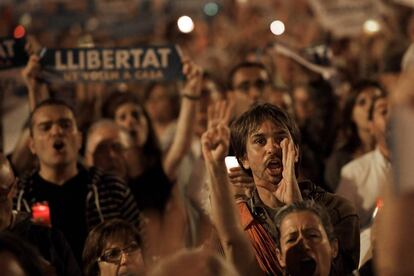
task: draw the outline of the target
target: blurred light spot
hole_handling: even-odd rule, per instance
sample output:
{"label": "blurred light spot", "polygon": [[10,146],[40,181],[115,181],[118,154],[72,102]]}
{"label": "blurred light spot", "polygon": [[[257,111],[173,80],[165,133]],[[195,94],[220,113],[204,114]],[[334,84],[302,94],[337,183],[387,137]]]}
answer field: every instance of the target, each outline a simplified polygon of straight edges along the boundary
{"label": "blurred light spot", "polygon": [[18,39],[24,37],[26,33],[26,32],[25,28],[21,25],[18,25],[14,30],[14,38]]}
{"label": "blurred light spot", "polygon": [[182,33],[189,33],[193,31],[194,27],[194,23],[192,19],[188,16],[181,16],[177,21],[177,25],[179,29]]}
{"label": "blurred light spot", "polygon": [[19,24],[23,25],[25,27],[31,26],[30,25],[32,21],[32,18],[30,14],[29,13],[25,13],[20,17],[19,22]]}
{"label": "blurred light spot", "polygon": [[217,15],[219,8],[217,4],[218,3],[213,2],[209,2],[204,5],[204,9],[203,9],[205,14],[209,16],[213,16]]}
{"label": "blurred light spot", "polygon": [[285,26],[283,22],[279,20],[274,20],[270,25],[270,29],[273,34],[278,36],[283,34],[285,31]]}
{"label": "blurred light spot", "polygon": [[378,21],[371,19],[370,19],[366,21],[365,22],[363,26],[364,31],[369,34],[377,33],[380,29],[381,27]]}

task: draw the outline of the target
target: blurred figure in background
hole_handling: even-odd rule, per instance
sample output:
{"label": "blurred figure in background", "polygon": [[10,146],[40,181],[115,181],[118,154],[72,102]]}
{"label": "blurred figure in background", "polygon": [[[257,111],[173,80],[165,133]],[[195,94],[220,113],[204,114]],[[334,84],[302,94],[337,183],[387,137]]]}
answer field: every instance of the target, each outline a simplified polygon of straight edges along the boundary
{"label": "blurred figure in background", "polygon": [[155,132],[160,143],[161,149],[165,153],[172,144],[177,125],[176,126],[180,103],[179,93],[177,90],[175,83],[152,83],[146,88],[144,97],[145,107],[152,122]]}
{"label": "blurred figure in background", "polygon": [[370,106],[369,113],[369,118],[371,130],[376,140],[376,149],[365,154],[349,163],[342,168],[340,182],[336,193],[346,198],[354,204],[358,213],[361,229],[370,226],[372,222],[372,215],[375,208],[377,200],[383,187],[390,184],[392,179],[391,160],[391,153],[389,145],[390,141],[390,134],[389,115],[390,117],[389,102],[386,93],[383,93],[374,97]]}
{"label": "blurred figure in background", "polygon": [[369,110],[374,97],[381,94],[383,90],[377,81],[362,80],[354,86],[347,98],[343,109],[339,131],[337,139],[337,147],[326,161],[325,174],[325,178],[326,184],[331,191],[336,191],[338,186],[342,167],[349,162],[372,150],[375,146],[375,141],[371,130],[369,118]]}
{"label": "blurred figure in background", "polygon": [[329,83],[321,79],[308,82],[306,85],[296,87],[293,92],[293,101],[296,119],[299,126],[301,137],[301,143],[300,145],[302,153],[300,177],[306,179],[310,179],[311,181],[329,191],[325,184],[323,176],[325,159],[330,155],[333,148],[337,132],[337,116],[338,108],[337,100]]}

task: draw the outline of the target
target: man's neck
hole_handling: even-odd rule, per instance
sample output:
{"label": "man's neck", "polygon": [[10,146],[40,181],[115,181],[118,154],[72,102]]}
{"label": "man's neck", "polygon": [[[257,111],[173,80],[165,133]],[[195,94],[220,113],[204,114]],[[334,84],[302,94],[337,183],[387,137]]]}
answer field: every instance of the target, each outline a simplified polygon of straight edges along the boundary
{"label": "man's neck", "polygon": [[257,191],[260,198],[263,203],[267,206],[271,208],[276,209],[282,207],[284,204],[277,199],[273,194],[273,193],[265,188],[261,187],[257,187]]}
{"label": "man's neck", "polygon": [[41,166],[39,173],[40,176],[47,181],[57,185],[62,185],[68,180],[75,176],[78,173],[77,164],[75,163],[61,167],[57,167]]}

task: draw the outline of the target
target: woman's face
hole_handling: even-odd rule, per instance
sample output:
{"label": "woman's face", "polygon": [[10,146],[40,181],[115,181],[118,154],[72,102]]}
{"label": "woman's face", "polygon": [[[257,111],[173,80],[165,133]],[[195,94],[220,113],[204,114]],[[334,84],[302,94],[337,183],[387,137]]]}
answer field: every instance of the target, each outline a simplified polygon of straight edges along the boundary
{"label": "woman's face", "polygon": [[117,242],[109,242],[101,254],[98,264],[100,272],[100,276],[133,276],[144,275],[144,263],[142,253],[140,248],[136,242],[129,242],[125,243]]}
{"label": "woman's face", "polygon": [[280,264],[292,275],[308,275],[329,276],[332,261],[337,254],[337,245],[336,240],[331,243],[323,226],[318,216],[312,212],[308,211],[301,211],[288,214],[281,222],[280,231],[280,249],[277,249],[278,257]]}
{"label": "woman's face", "polygon": [[119,106],[115,112],[115,122],[120,126],[128,130],[129,132],[134,138],[138,146],[143,146],[147,140],[149,129],[148,122],[145,116],[141,107],[134,103],[130,102],[131,103],[126,103]]}
{"label": "woman's face", "polygon": [[174,120],[173,107],[173,103],[168,93],[169,93],[165,87],[161,85],[156,85],[152,90],[146,102],[146,110],[148,111],[149,115],[154,122],[158,122],[162,123],[169,122]]}
{"label": "woman's face", "polygon": [[309,94],[306,90],[306,89],[302,87],[299,87],[294,90],[293,97],[293,102],[295,114],[298,122],[300,124],[304,123],[312,114],[314,110],[314,105],[311,100]]}
{"label": "woman's face", "polygon": [[354,122],[359,130],[369,130],[369,125],[368,115],[370,106],[373,98],[376,93],[379,92],[377,88],[367,88],[363,90],[362,90],[357,97],[353,108],[352,117],[353,122]]}

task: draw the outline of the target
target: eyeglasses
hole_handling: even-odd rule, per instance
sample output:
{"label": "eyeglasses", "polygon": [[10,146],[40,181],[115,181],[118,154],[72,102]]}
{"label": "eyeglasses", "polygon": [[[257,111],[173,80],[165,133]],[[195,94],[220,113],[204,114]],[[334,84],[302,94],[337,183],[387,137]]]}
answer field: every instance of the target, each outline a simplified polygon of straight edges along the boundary
{"label": "eyeglasses", "polygon": [[254,87],[259,90],[262,91],[269,83],[270,82],[260,79],[258,79],[254,81],[244,81],[239,84],[235,86],[236,89],[247,93],[252,87]]}
{"label": "eyeglasses", "polygon": [[123,254],[125,254],[130,255],[138,253],[140,251],[140,247],[136,242],[132,242],[131,244],[123,248],[112,248],[106,249],[103,253],[97,260],[99,262],[115,263],[119,263],[121,260]]}

